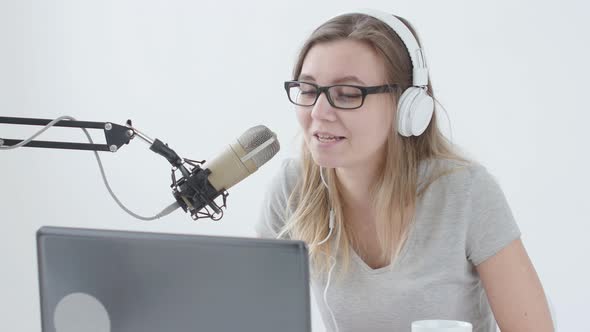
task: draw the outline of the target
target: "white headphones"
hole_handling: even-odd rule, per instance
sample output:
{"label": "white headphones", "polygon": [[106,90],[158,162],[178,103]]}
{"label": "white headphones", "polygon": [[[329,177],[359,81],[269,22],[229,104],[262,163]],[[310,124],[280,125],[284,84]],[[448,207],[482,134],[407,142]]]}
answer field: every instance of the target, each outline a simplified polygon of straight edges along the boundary
{"label": "white headphones", "polygon": [[417,136],[421,135],[427,128],[431,120],[434,110],[434,102],[432,97],[427,94],[428,75],[428,71],[424,54],[413,34],[405,24],[393,15],[388,13],[372,9],[363,9],[353,12],[367,15],[377,19],[385,23],[400,37],[407,49],[413,66],[413,81],[412,86],[406,89],[401,96],[398,102],[397,113],[397,125],[398,133],[404,137]]}

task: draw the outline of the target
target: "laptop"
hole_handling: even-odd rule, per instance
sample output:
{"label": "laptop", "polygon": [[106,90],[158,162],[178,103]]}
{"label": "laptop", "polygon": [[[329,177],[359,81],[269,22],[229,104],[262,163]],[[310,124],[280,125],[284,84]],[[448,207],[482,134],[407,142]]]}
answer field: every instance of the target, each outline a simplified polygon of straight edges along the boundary
{"label": "laptop", "polygon": [[42,227],[37,233],[38,266],[41,304],[42,332],[68,332],[79,331],[102,332],[180,332],[211,331],[294,332],[311,331],[308,250],[303,241],[173,234],[53,227]]}

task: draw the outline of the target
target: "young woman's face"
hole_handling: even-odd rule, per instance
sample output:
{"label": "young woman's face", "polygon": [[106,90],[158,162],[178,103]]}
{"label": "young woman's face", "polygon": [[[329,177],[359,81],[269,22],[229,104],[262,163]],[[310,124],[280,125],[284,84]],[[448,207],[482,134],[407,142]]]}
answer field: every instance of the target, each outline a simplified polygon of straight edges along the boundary
{"label": "young woman's face", "polygon": [[[363,106],[353,110],[341,110],[330,105],[324,92],[313,106],[296,106],[297,117],[304,134],[304,140],[316,164],[330,168],[346,168],[364,165],[368,163],[379,162],[383,156],[386,141],[391,129],[396,105],[391,93],[370,94],[366,96]],[[314,45],[309,51],[304,60],[299,80],[325,86],[337,84],[348,84],[362,86],[376,86],[386,84],[384,61],[368,44],[353,40],[340,40]],[[341,137],[337,139],[330,139],[326,137]]]}

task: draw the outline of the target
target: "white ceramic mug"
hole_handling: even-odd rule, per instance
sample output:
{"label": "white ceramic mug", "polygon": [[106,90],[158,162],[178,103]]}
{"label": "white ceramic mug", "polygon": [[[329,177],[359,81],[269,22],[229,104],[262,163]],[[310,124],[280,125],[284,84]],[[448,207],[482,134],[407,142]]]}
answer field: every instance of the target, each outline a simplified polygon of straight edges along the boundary
{"label": "white ceramic mug", "polygon": [[412,322],[411,329],[412,332],[472,332],[472,324],[467,322],[452,320],[422,320]]}

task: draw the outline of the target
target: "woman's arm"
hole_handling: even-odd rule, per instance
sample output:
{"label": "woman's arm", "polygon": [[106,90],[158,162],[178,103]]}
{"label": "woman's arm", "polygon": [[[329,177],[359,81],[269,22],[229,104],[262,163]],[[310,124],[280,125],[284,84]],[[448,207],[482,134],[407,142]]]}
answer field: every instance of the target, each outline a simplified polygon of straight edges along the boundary
{"label": "woman's arm", "polygon": [[537,332],[554,331],[552,319],[545,295],[540,281],[521,240],[517,239],[499,252],[476,267],[484,286],[491,307],[501,331],[506,332],[516,331],[520,332],[531,331]]}

